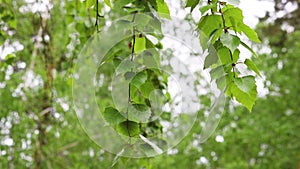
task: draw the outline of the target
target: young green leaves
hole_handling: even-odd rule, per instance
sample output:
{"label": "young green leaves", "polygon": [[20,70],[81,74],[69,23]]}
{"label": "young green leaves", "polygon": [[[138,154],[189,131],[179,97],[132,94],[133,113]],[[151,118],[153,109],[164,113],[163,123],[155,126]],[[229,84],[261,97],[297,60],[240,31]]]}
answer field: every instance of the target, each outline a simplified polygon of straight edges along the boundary
{"label": "young green leaves", "polygon": [[[246,76],[239,73],[236,66],[239,64],[245,64],[250,70],[254,71],[257,75],[261,76],[259,71],[254,62],[249,59],[247,59],[243,62],[240,57],[240,52],[239,47],[242,46],[249,50],[254,56],[256,56],[255,52],[240,39],[239,35],[244,35],[248,37],[248,39],[254,42],[260,42],[260,41],[255,31],[253,30],[243,22],[244,18],[241,9],[222,1],[214,0],[212,1],[208,1],[207,5],[200,8],[201,13],[206,15],[203,15],[198,24],[198,28],[201,36],[205,36],[204,38],[200,37],[200,41],[203,49],[207,49],[208,53],[204,62],[204,68],[212,68],[210,72],[212,80],[216,80],[218,86],[222,91],[226,86],[226,94],[230,97],[234,98],[243,105],[250,111],[251,111],[257,97],[256,85],[254,76]],[[186,6],[191,8],[193,11],[196,1],[188,1]]]}

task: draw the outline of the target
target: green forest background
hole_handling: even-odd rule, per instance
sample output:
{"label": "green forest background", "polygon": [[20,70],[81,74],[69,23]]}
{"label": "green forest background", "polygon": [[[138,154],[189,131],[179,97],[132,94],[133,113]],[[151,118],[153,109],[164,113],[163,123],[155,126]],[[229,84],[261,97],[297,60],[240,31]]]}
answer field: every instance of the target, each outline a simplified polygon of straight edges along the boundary
{"label": "green forest background", "polygon": [[[95,23],[94,9],[87,9],[85,3],[75,0],[53,0],[49,6],[43,11],[29,7],[36,1],[10,0],[0,0],[0,88],[0,168],[6,169],[33,168],[111,168],[115,155],[104,151],[89,138],[81,127],[72,106],[72,76],[75,60],[86,41],[96,32]],[[263,86],[268,92],[257,100],[251,113],[245,107],[234,105],[228,101],[220,123],[213,135],[203,144],[199,143],[201,116],[196,122],[190,134],[177,146],[168,152],[156,157],[141,159],[120,158],[113,167],[122,169],[127,168],[133,169],[150,168],[174,168],[178,169],[191,168],[213,168],[236,169],[240,168],[263,169],[300,169],[300,112],[299,108],[300,80],[300,2],[296,0],[275,0],[275,13],[267,13],[264,17],[260,18],[256,30],[263,43],[251,46],[259,55],[259,59],[255,60],[256,64],[263,75]],[[121,11],[107,10],[102,0],[99,4],[100,11],[105,16],[110,13],[111,20],[123,15]],[[293,4],[298,7],[295,11],[274,17],[276,13],[284,11],[286,6]],[[105,17],[98,20],[101,27],[105,22]],[[224,142],[218,142],[215,137],[224,137]],[[4,49],[11,48],[12,53],[6,54]]]}

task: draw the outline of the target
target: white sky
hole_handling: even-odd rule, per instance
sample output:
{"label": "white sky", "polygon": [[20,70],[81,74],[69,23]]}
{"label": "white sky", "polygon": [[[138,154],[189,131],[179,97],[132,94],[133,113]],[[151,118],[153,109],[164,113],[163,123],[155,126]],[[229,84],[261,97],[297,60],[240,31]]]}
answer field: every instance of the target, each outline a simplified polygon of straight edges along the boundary
{"label": "white sky", "polygon": [[248,0],[241,0],[239,7],[242,9],[244,17],[244,22],[253,28],[254,27],[255,27],[258,22],[258,17],[264,17],[266,12],[268,11],[270,12],[274,12],[274,3],[269,1]]}

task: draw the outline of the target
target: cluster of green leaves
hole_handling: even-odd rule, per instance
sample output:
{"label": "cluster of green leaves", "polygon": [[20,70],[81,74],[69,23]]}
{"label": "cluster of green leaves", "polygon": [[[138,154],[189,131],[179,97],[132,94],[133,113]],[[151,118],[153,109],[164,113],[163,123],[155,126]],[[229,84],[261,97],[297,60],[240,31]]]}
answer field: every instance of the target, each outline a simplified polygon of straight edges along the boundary
{"label": "cluster of green leaves", "polygon": [[[299,119],[300,115],[299,108],[298,94],[300,90],[299,81],[299,63],[300,43],[298,43],[300,35],[299,30],[289,34],[286,39],[281,37],[284,31],[280,30],[272,32],[273,28],[281,25],[266,25],[260,22],[260,26],[266,36],[263,37],[270,40],[272,50],[271,54],[267,54],[259,55],[265,62],[257,62],[257,65],[266,76],[265,86],[269,91],[264,98],[258,98],[252,111],[257,113],[249,114],[243,106],[237,106],[231,111],[227,106],[217,131],[204,144],[199,144],[199,131],[203,128],[199,125],[204,117],[199,112],[199,118],[191,132],[191,134],[176,147],[177,154],[166,154],[150,159],[140,159],[120,160],[116,168],[139,168],[143,167],[148,168],[175,168],[197,168],[201,169],[212,168],[226,168],[230,169],[243,168],[299,168],[299,151],[300,145],[299,141],[300,137],[299,128],[300,130]],[[224,142],[220,143],[215,140],[218,135],[224,137]],[[209,163],[196,163],[201,158],[205,158]],[[284,62],[283,68],[279,69],[277,63]],[[277,42],[280,38],[284,43],[279,46]],[[282,50],[282,46],[290,46],[286,51]],[[273,34],[266,34],[271,32]],[[282,57],[275,57],[278,55]]]}
{"label": "cluster of green leaves", "polygon": [[[244,42],[241,40],[240,36],[244,34],[248,37],[248,39],[254,42],[260,42],[260,41],[255,31],[253,30],[243,22],[243,15],[241,9],[225,2],[217,0],[208,1],[207,5],[201,6],[200,9],[202,16],[198,24],[198,28],[200,32],[200,41],[203,49],[207,49],[209,53],[205,59],[204,68],[210,68],[211,79],[216,81],[220,90],[226,89],[226,94],[230,97],[234,98],[243,105],[250,111],[251,111],[257,97],[256,85],[254,76],[250,75],[246,76],[239,73],[237,67],[238,64],[245,64],[250,70],[254,71],[257,75],[261,76],[258,69],[252,60],[248,58],[244,60],[241,60],[239,47],[242,46],[249,50],[254,56],[256,56],[255,52]],[[200,0],[188,0],[186,6],[187,7],[191,7],[191,12],[198,4]]]}
{"label": "cluster of green leaves", "polygon": [[[167,92],[163,92],[167,87],[168,76],[159,69],[160,63],[160,59],[158,50],[162,48],[160,41],[163,37],[161,29],[161,24],[158,18],[154,17],[153,12],[157,12],[159,17],[170,18],[169,10],[167,4],[162,0],[154,0],[147,3],[131,0],[125,1],[105,1],[106,5],[110,6],[112,14],[117,11],[121,18],[111,26],[114,27],[120,31],[128,32],[128,37],[124,39],[120,39],[120,42],[113,47],[109,51],[101,62],[101,67],[99,67],[99,74],[103,73],[106,68],[111,70],[104,77],[118,76],[128,85],[122,87],[129,91],[127,98],[121,98],[125,101],[123,106],[119,107],[115,105],[111,101],[103,102],[103,99],[98,102],[104,120],[117,131],[120,135],[130,137],[139,137],[140,134],[146,137],[155,137],[161,134],[162,128],[160,123],[163,104],[167,102],[170,96]],[[105,97],[108,98],[110,94],[109,85],[105,85],[113,79],[107,77],[106,81],[96,92],[99,98]],[[98,5],[96,1],[86,1],[86,7],[95,9]],[[148,37],[150,36],[158,41],[155,45]],[[164,117],[169,118],[169,116]]]}
{"label": "cluster of green leaves", "polygon": [[[154,136],[160,133],[162,130],[155,130],[158,128],[163,128],[157,119],[161,112],[161,105],[167,101],[161,90],[165,88],[166,83],[161,83],[158,79],[159,71],[154,69],[145,69],[138,72],[134,72],[131,70],[126,71],[122,74],[123,80],[128,82],[128,88],[130,88],[130,98],[122,98],[126,100],[130,99],[129,103],[121,110],[114,107],[108,106],[105,109],[102,113],[103,118],[112,126],[122,135],[133,137],[138,137],[139,134],[149,137],[150,136]],[[147,124],[150,121],[152,121],[151,125]],[[118,68],[116,71],[120,71]],[[132,61],[127,61],[130,63]]]}
{"label": "cluster of green leaves", "polygon": [[[45,17],[43,12],[20,11],[21,7],[25,7],[30,3],[23,1],[16,1],[0,0],[0,46],[7,40],[20,42],[24,46],[23,50],[6,56],[5,60],[0,60],[0,78],[2,87],[0,92],[1,124],[12,124],[11,129],[1,128],[1,138],[12,138],[14,142],[13,147],[1,143],[0,168],[5,168],[9,165],[14,164],[16,168],[33,166],[43,168],[97,168],[99,163],[103,166],[110,165],[113,158],[112,154],[104,153],[87,137],[82,137],[83,132],[77,122],[73,111],[65,110],[60,103],[53,105],[53,99],[45,97],[52,93],[55,100],[64,100],[68,105],[72,105],[72,93],[71,93],[73,64],[82,46],[95,31],[95,19],[100,27],[105,24],[105,17],[98,18],[100,14],[105,14],[104,5],[111,7],[109,14],[111,20],[135,13],[152,12],[157,12],[160,17],[170,18],[170,12],[165,1],[159,0],[138,1],[134,0],[104,0],[105,4],[92,0],[80,1],[72,0],[52,1],[53,8],[49,9],[49,16]],[[134,57],[134,63],[145,64],[152,68],[142,69],[135,69],[129,66],[120,73],[122,78],[127,81],[130,87],[130,100],[128,116],[126,114],[126,109],[118,109],[111,102],[112,98],[97,101],[100,105],[104,104],[102,114],[107,123],[112,126],[122,135],[136,137],[140,134],[146,137],[153,137],[161,134],[162,130],[160,120],[170,121],[171,112],[160,112],[161,104],[170,100],[169,94],[165,92],[168,76],[159,70],[159,55],[157,51],[163,47],[160,43],[154,44],[147,36],[153,36],[160,41],[162,37],[159,19],[152,17],[141,17],[137,16],[132,24],[132,18],[128,18],[124,23],[130,33],[136,37],[134,42],[132,36],[123,40],[111,50],[104,60],[107,65],[102,65],[100,74],[105,74],[105,79],[108,83],[112,80],[110,76],[120,68],[120,64],[131,57],[133,46],[135,54],[144,55],[140,58]],[[212,37],[212,44],[219,47],[216,52],[225,55],[232,53],[235,59],[233,63],[238,63],[239,52],[237,46],[241,45],[251,49],[242,42],[231,31],[238,33],[244,33],[250,40],[257,41],[256,37],[249,27],[242,24],[241,17],[236,18],[236,13],[241,13],[235,7],[222,3],[222,12],[225,18],[226,29],[222,28],[222,16],[216,1],[212,1],[210,5],[201,8],[202,12],[214,11],[209,15],[203,16],[199,29],[206,30],[207,37]],[[206,66],[213,69],[211,75],[220,81],[233,76],[235,74],[226,71],[220,75],[219,70],[225,67],[229,71],[233,69],[227,58],[219,58]],[[248,94],[254,86],[247,85],[255,80],[251,77],[236,77],[229,79],[233,81],[229,95],[233,93]],[[38,87],[23,87],[28,73],[33,72],[33,77],[41,81]],[[110,94],[109,85],[106,83],[96,91],[96,95],[106,96]],[[254,64],[249,59],[244,62],[249,68],[258,73]],[[48,106],[53,108],[54,112],[46,116],[42,113]],[[33,39],[37,36],[42,36],[42,42],[38,45]],[[187,6],[196,6],[200,1],[189,1]],[[19,69],[17,65],[23,62],[27,65],[25,69]],[[50,78],[54,78],[52,88],[47,88]],[[41,35],[39,35],[42,23],[46,23]],[[15,91],[20,90],[22,94],[14,95]],[[13,73],[9,76],[8,69],[13,69]],[[100,161],[103,157],[107,161]],[[145,123],[149,118],[151,122]],[[48,42],[44,37],[49,37]],[[137,28],[133,32],[133,26]],[[29,156],[32,160],[26,160]],[[209,32],[212,26],[213,31]],[[229,34],[223,31],[228,30]],[[182,158],[178,156],[178,160]]]}
{"label": "cluster of green leaves", "polygon": [[[0,81],[1,85],[0,92],[0,162],[0,168],[97,168],[96,163],[88,163],[88,159],[94,158],[98,162],[100,161],[96,155],[91,158],[88,152],[90,150],[94,151],[99,155],[100,148],[96,145],[87,137],[81,137],[84,133],[76,118],[75,112],[69,109],[63,109],[60,103],[62,100],[69,107],[72,101],[71,96],[72,78],[70,74],[73,68],[73,61],[77,56],[83,44],[91,35],[94,30],[94,23],[88,20],[89,11],[86,10],[85,4],[74,1],[54,1],[50,2],[52,8],[49,11],[49,15],[45,16],[43,9],[34,12],[32,6],[38,4],[43,5],[45,1],[35,1],[37,2],[0,0],[0,48],[11,53],[2,58],[4,53],[1,53],[0,66]],[[55,71],[52,88],[46,88],[45,86],[49,85],[49,79],[50,71]],[[24,47],[19,51],[11,50],[15,41]],[[55,103],[50,98],[44,97],[52,92],[55,92]],[[50,106],[54,111],[45,114],[41,113]],[[13,145],[8,145],[5,143],[8,138],[13,140]],[[52,70],[46,69],[48,64],[52,64]],[[31,78],[40,84],[35,85]],[[106,157],[111,159],[111,154]],[[75,164],[74,161],[82,161]],[[45,36],[48,41],[44,41]],[[45,24],[44,28],[40,27]]]}

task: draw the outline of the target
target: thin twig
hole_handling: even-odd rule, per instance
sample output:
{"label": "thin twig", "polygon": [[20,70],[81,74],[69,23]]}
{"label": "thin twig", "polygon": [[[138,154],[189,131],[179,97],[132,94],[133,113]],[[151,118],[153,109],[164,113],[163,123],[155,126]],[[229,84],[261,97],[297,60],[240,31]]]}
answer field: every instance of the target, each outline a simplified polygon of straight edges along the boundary
{"label": "thin twig", "polygon": [[[220,1],[219,3],[218,1],[219,5],[219,12],[221,15],[223,26],[224,33],[227,34],[228,32],[228,27],[227,29],[226,24],[224,16],[222,10]],[[236,78],[235,73],[235,69],[236,63],[232,63],[232,70],[234,78]],[[233,59],[233,55],[231,50],[229,48],[230,57],[232,62],[234,61]]]}
{"label": "thin twig", "polygon": [[[137,12],[138,11],[134,12],[132,20],[133,25],[133,29],[132,42],[133,40],[132,47],[130,61],[132,62],[134,59],[135,51],[136,35],[136,27],[134,25],[135,17]],[[128,104],[126,112],[126,126],[128,133],[129,138],[129,142],[131,142],[131,135],[129,129],[129,121],[128,112],[129,106],[131,103],[131,85],[129,82],[128,89]]]}
{"label": "thin twig", "polygon": [[99,17],[102,18],[103,18],[103,16],[99,14],[99,4],[98,0],[96,0],[96,18],[95,25],[98,33],[99,31],[100,33],[99,29],[99,25],[98,20],[99,22]]}

